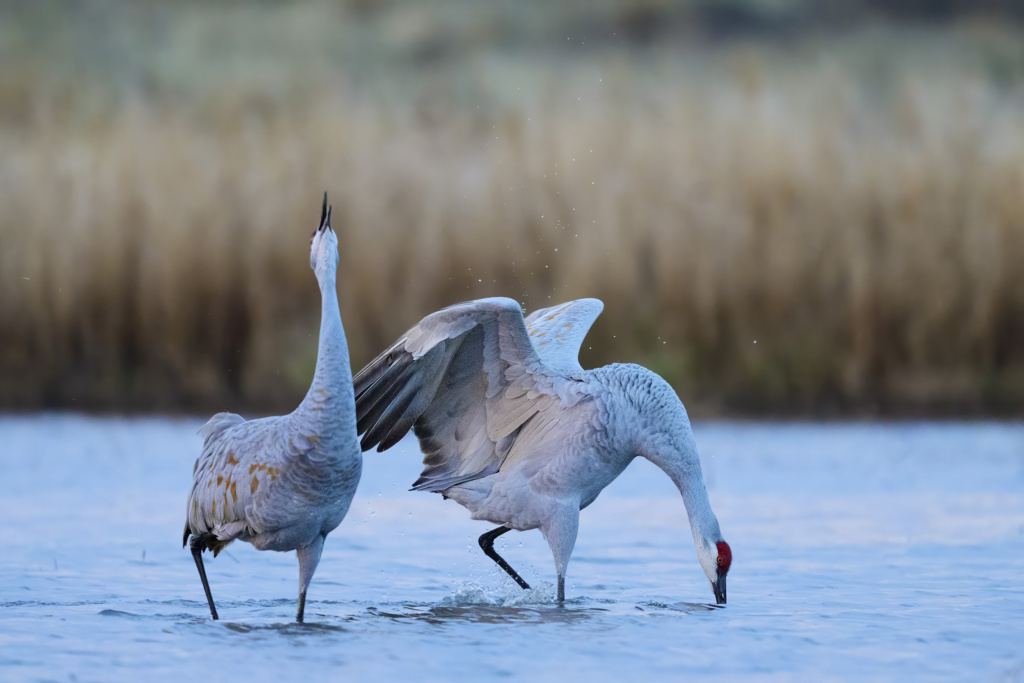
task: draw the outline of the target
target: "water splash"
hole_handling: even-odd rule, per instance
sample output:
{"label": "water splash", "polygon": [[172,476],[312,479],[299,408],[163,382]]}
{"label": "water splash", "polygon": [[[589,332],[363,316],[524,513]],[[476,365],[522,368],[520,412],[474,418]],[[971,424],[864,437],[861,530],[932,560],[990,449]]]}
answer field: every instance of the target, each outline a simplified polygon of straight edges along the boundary
{"label": "water splash", "polygon": [[480,605],[510,607],[551,604],[555,603],[557,595],[555,587],[551,582],[543,582],[530,589],[525,590],[510,582],[503,583],[495,587],[485,587],[471,581],[464,581],[455,587],[454,591],[436,604],[440,607],[460,607]]}

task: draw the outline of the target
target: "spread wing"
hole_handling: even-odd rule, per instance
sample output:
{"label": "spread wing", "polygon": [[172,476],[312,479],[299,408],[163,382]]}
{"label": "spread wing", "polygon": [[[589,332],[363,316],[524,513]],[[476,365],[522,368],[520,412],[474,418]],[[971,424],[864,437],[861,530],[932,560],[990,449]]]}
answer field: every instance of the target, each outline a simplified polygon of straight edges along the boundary
{"label": "spread wing", "polygon": [[457,304],[426,317],[354,377],[358,429],[364,450],[377,446],[379,451],[393,446],[412,428],[420,442],[425,468],[413,489],[438,491],[497,472],[525,424],[540,414],[547,425],[557,421],[558,410],[591,398],[576,381],[550,366],[532,344],[519,304],[512,299],[492,298]]}
{"label": "spread wing", "polygon": [[584,370],[577,359],[584,339],[590,328],[603,310],[603,304],[599,299],[588,298],[573,301],[534,311],[525,320],[529,336],[536,350],[546,364],[557,371],[567,374],[579,373]]}

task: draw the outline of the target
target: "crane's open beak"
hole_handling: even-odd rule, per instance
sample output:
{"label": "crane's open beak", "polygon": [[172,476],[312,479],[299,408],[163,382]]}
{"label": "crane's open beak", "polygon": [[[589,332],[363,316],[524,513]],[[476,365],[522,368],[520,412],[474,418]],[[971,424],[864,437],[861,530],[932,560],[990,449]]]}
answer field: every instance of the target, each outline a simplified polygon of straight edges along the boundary
{"label": "crane's open beak", "polygon": [[323,202],[321,217],[319,226],[313,233],[311,237],[315,237],[317,233],[331,228],[330,224],[332,207],[327,202],[327,193],[325,190]]}
{"label": "crane's open beak", "polygon": [[726,575],[722,575],[717,578],[717,580],[711,583],[717,604],[726,604]]}

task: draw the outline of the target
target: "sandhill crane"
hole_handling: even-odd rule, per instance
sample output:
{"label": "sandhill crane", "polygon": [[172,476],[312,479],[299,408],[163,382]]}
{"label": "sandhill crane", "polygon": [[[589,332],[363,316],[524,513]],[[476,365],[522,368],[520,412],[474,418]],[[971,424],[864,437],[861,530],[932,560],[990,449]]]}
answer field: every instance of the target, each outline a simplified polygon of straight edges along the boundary
{"label": "sandhill crane", "polygon": [[604,307],[597,299],[584,299],[537,311],[525,321],[520,306],[512,299],[492,298],[458,304],[427,316],[357,374],[354,380],[359,434],[363,450],[390,448],[412,429],[419,440],[425,467],[412,489],[436,492],[469,508],[473,518],[501,525],[479,537],[480,548],[525,589],[530,587],[493,549],[494,539],[510,530],[540,529],[552,551],[557,575],[558,602],[563,602],[566,568],[577,537],[579,513],[639,455],[661,468],[678,487],[686,508],[698,558],[719,604],[726,603],[726,577],[732,558],[708,499],[696,445],[686,411],[671,387],[657,374],[634,364],[617,364],[586,371],[577,362],[583,338]]}
{"label": "sandhill crane", "polygon": [[189,543],[214,620],[219,619],[200,553],[210,549],[214,555],[236,539],[251,543],[259,550],[297,551],[299,570],[298,623],[303,621],[307,589],[320,558],[325,538],[345,517],[361,476],[362,457],[355,428],[354,398],[349,356],[336,293],[337,239],[330,225],[331,211],[325,194],[320,224],[311,240],[310,264],[321,288],[322,307],[318,354],[312,386],[299,406],[292,414],[247,421],[235,414],[217,413],[198,431],[204,438],[203,450],[194,467],[192,489],[189,496],[183,543]]}

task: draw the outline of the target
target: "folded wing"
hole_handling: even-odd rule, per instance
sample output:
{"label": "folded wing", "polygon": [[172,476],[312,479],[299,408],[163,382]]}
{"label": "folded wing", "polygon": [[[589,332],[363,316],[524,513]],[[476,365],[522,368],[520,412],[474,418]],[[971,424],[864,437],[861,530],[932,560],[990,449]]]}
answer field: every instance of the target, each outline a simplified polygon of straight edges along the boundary
{"label": "folded wing", "polygon": [[[203,450],[194,467],[192,488],[188,501],[186,534],[213,534],[217,539],[227,542],[247,532],[264,532],[289,526],[297,505],[303,502],[293,486],[281,486],[288,463],[311,450],[313,444],[289,424],[286,417],[273,417],[247,422],[240,416],[228,413],[218,413],[198,431],[204,439]],[[270,498],[284,499],[291,497],[298,499],[295,503],[284,505],[267,504]],[[212,546],[216,554],[224,544]],[[244,424],[246,428],[240,431],[232,428]]]}

